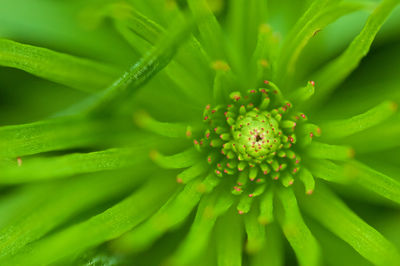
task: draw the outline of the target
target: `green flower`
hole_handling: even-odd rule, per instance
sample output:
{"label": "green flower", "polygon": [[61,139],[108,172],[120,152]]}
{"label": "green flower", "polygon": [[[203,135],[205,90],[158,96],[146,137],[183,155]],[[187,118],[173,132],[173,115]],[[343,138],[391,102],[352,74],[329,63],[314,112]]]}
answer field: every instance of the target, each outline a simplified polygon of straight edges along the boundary
{"label": "green flower", "polygon": [[[5,89],[0,90],[15,107],[2,107],[1,123],[16,124],[0,127],[0,265],[294,265],[400,265],[397,223],[400,198],[398,139],[400,124],[397,108],[399,79],[395,77],[382,81],[389,73],[378,71],[391,60],[372,64],[367,62],[348,78],[368,52],[378,32],[399,1],[362,2],[318,0],[283,3],[279,1],[222,1],[200,0],[174,1],[109,0],[65,3],[18,1],[6,4],[0,15],[5,22],[1,35],[36,43],[92,58],[86,59],[6,39],[0,39],[0,62]],[[391,33],[398,34],[398,16],[394,15],[380,42],[393,40]],[[333,32],[347,29],[360,31],[353,40]],[[43,12],[30,22],[32,12],[12,17],[25,9]],[[11,92],[22,86],[13,100]],[[390,51],[393,63],[398,56]],[[34,95],[25,88],[38,90]]]}

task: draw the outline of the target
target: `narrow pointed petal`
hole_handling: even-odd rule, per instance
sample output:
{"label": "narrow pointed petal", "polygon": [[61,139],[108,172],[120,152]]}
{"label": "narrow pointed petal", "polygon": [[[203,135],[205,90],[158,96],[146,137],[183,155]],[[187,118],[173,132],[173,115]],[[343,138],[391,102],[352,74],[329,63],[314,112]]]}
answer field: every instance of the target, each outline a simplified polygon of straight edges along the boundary
{"label": "narrow pointed petal", "polygon": [[[147,176],[141,170],[134,175],[124,172],[114,172],[114,177],[110,179],[110,173],[103,173],[94,175],[82,176],[77,179],[60,180],[52,183],[44,184],[37,186],[29,186],[18,191],[10,197],[6,203],[15,202],[14,206],[15,210],[8,210],[7,213],[3,213],[0,224],[1,225],[0,236],[0,257],[16,253],[26,245],[40,238],[53,229],[63,223],[65,223],[72,217],[83,212],[92,207],[107,201],[114,197],[127,192],[138,185]],[[0,209],[8,206],[0,201]],[[96,192],[94,193],[88,193],[88,187]]]}
{"label": "narrow pointed petal", "polygon": [[188,4],[190,9],[195,16],[199,18],[203,17],[198,25],[198,26],[203,43],[207,51],[213,59],[225,59],[225,54],[223,45],[223,37],[221,27],[219,23],[214,15],[209,8],[208,3],[204,0],[188,0]]}
{"label": "narrow pointed petal", "polygon": [[217,246],[217,256],[218,266],[242,266],[242,241],[243,243],[242,234],[243,228],[241,217],[232,209],[220,217],[217,221],[215,230]]}
{"label": "narrow pointed petal", "polygon": [[254,255],[250,257],[251,261],[251,266],[284,266],[284,252],[283,237],[276,223],[266,226],[266,232],[263,236],[265,240],[264,244],[259,252]]}
{"label": "narrow pointed petal", "polygon": [[220,191],[223,189],[219,189],[202,198],[194,221],[188,234],[176,252],[170,260],[173,265],[190,265],[192,261],[196,259],[206,247],[217,218],[228,210],[233,203],[233,198],[231,194],[225,191]]}
{"label": "narrow pointed petal", "polygon": [[17,68],[32,74],[57,83],[80,90],[88,92],[96,92],[111,84],[117,77],[120,72],[118,69],[85,59],[80,58],[39,47],[18,43],[10,40],[0,39],[0,65],[3,66]]}
{"label": "narrow pointed petal", "polygon": [[113,243],[116,250],[130,251],[137,252],[146,249],[166,232],[174,227],[184,221],[191,212],[197,205],[200,199],[202,194],[198,189],[200,181],[196,180],[187,184],[182,191],[179,192],[172,198],[158,211],[153,216],[131,232],[128,233]]}
{"label": "narrow pointed petal", "polygon": [[160,122],[150,116],[150,115],[143,111],[144,112],[138,112],[134,114],[134,121],[138,126],[156,134],[172,138],[187,138],[192,136],[193,132],[187,125],[176,123]]}
{"label": "narrow pointed petal", "polygon": [[146,162],[146,157],[139,155],[144,151],[139,149],[126,149],[111,149],[97,152],[77,154],[71,154],[63,156],[53,157],[44,157],[23,159],[19,158],[19,166],[17,160],[16,160],[14,164],[1,168],[0,177],[0,184],[14,184],[47,180],[70,176],[78,174],[125,168],[134,166],[138,166]]}
{"label": "narrow pointed petal", "polygon": [[313,99],[313,103],[321,103],[334,89],[338,85],[358,66],[362,58],[366,56],[375,37],[378,32],[395,7],[399,4],[399,0],[383,0],[369,17],[363,29],[342,54],[337,58],[321,70],[316,76],[315,80],[319,85],[319,89]]}
{"label": "narrow pointed petal", "polygon": [[307,153],[310,157],[322,159],[339,160],[348,160],[354,157],[354,151],[351,147],[347,146],[345,146],[333,145],[314,141],[307,147]]}
{"label": "narrow pointed petal", "polygon": [[168,169],[176,169],[189,167],[195,164],[199,161],[201,157],[199,152],[193,148],[192,148],[180,153],[168,156],[163,155],[160,153],[156,151],[151,152],[150,156],[154,161],[156,163],[163,168]]}
{"label": "narrow pointed petal", "polygon": [[310,215],[335,234],[351,245],[355,249],[363,256],[375,265],[399,265],[400,261],[400,256],[394,246],[389,242],[377,231],[362,220],[353,212],[338,198],[320,183],[312,196],[298,195],[301,199],[300,203],[302,208]]}
{"label": "narrow pointed petal", "polygon": [[330,139],[334,139],[343,138],[377,125],[381,123],[387,119],[394,114],[397,110],[397,104],[390,101],[386,101],[364,113],[345,120],[329,121],[321,124],[322,136],[324,138]]}
{"label": "narrow pointed petal", "polygon": [[130,95],[147,82],[167,65],[175,54],[178,48],[188,37],[194,23],[183,23],[175,30],[165,35],[155,47],[148,53],[143,56],[138,62],[134,64],[117,79],[117,80],[104,90],[90,97],[66,110],[57,114],[59,116],[74,115],[78,113],[95,113],[109,106],[118,99],[131,96]]}
{"label": "narrow pointed petal", "polygon": [[285,189],[281,188],[277,194],[281,204],[281,208],[279,208],[279,215],[278,215],[280,224],[285,235],[296,254],[299,264],[303,266],[315,266],[320,265],[320,249],[318,243],[304,222],[297,204],[297,201],[292,189]]}
{"label": "narrow pointed petal", "polygon": [[[152,214],[169,198],[172,192],[176,188],[176,184],[170,176],[163,175],[159,177],[150,179],[146,184],[124,200],[103,212],[83,222],[76,224],[40,240],[22,250],[14,256],[8,256],[0,259],[0,264],[5,265],[46,265],[58,262],[63,259],[79,254],[88,249],[115,238],[130,230]],[[153,186],[156,181],[158,186]]]}
{"label": "narrow pointed petal", "polygon": [[245,226],[247,237],[246,249],[247,253],[252,254],[258,253],[265,244],[265,225],[261,224],[258,220],[259,213],[257,209],[253,208],[250,213],[244,216]]}
{"label": "narrow pointed petal", "polygon": [[[283,55],[278,65],[278,69],[280,77],[279,78],[283,81],[288,80],[286,78],[294,75],[296,68],[296,64],[301,53],[312,38],[321,30],[338,19],[348,14],[359,10],[367,6],[361,3],[338,3],[341,1],[314,1],[299,22],[303,21],[304,17],[308,14],[309,20],[296,32],[291,34],[285,43],[285,45],[282,49]],[[301,23],[298,23],[295,27],[299,28]],[[315,9],[317,5],[320,9]]]}

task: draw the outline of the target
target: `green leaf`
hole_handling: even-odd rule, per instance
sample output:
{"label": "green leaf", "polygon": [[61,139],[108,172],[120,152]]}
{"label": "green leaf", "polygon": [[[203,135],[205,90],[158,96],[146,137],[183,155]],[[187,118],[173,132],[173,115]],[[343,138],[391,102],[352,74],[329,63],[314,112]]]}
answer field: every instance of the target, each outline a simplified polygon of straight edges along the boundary
{"label": "green leaf", "polygon": [[281,208],[278,209],[278,217],[283,231],[287,239],[295,252],[300,265],[305,266],[320,265],[320,251],[318,243],[303,220],[298,207],[296,198],[291,188],[289,189],[281,188],[277,194],[281,204]]}
{"label": "green leaf", "polygon": [[[148,182],[142,187],[124,200],[105,211],[83,222],[74,225],[40,240],[25,248],[14,256],[5,257],[0,260],[1,265],[47,265],[78,254],[90,248],[115,238],[130,230],[152,214],[168,199],[176,184],[173,179],[166,175],[162,175],[156,178],[150,178]],[[158,184],[155,187],[154,183]]]}
{"label": "green leaf", "polygon": [[187,217],[197,205],[202,195],[201,191],[199,190],[200,180],[196,180],[189,183],[179,192],[172,198],[170,198],[168,202],[149,219],[131,232],[126,234],[113,243],[117,250],[127,250],[135,252],[141,251],[147,248],[167,231],[172,229],[184,221]]}
{"label": "green leaf", "polygon": [[313,99],[314,104],[322,103],[325,98],[331,93],[333,89],[343,81],[359,64],[362,58],[366,56],[376,35],[390,14],[400,2],[397,0],[383,0],[369,17],[364,27],[357,37],[353,40],[346,50],[338,57],[317,73],[315,80],[319,87],[319,89]]}
{"label": "green leaf", "polygon": [[0,65],[3,66],[17,68],[42,78],[77,89],[88,92],[95,92],[108,86],[115,80],[120,72],[119,70],[96,62],[53,51],[44,48],[18,43],[10,40],[0,39]]}
{"label": "green leaf", "polygon": [[332,139],[343,138],[377,125],[381,123],[387,119],[395,113],[397,109],[397,104],[391,101],[386,101],[364,113],[345,120],[330,121],[321,123],[322,137],[328,139]]}
{"label": "green leaf", "polygon": [[195,260],[206,247],[213,228],[218,217],[227,211],[233,202],[233,198],[230,193],[221,189],[218,189],[202,198],[199,205],[195,219],[189,232],[173,256],[169,261],[175,265],[190,265],[191,261]]}
{"label": "green leaf", "polygon": [[[0,232],[0,257],[7,255],[14,254],[28,243],[38,239],[60,224],[64,223],[73,216],[87,210],[96,205],[107,201],[117,196],[127,192],[136,186],[143,180],[146,175],[141,171],[137,171],[135,175],[125,172],[103,173],[95,175],[90,175],[68,180],[61,180],[54,183],[42,184],[35,186],[29,186],[18,191],[5,201],[0,202],[0,208],[7,208],[10,203],[15,209],[3,214]],[[96,191],[91,194],[88,190],[89,186],[91,191]],[[113,178],[110,178],[109,174],[113,174]]]}
{"label": "green leaf", "polygon": [[232,209],[225,214],[221,216],[218,220],[216,224],[215,232],[217,245],[217,256],[218,266],[242,266],[242,226],[243,228],[241,217]]}
{"label": "green leaf", "polygon": [[378,232],[372,227],[367,224],[355,214],[338,198],[326,188],[322,184],[318,184],[314,194],[306,197],[303,193],[299,193],[301,207],[311,216],[335,234],[348,243],[364,257],[376,265],[399,265],[400,261],[400,256],[394,246],[389,242]]}
{"label": "green leaf", "polygon": [[34,182],[44,180],[54,179],[78,174],[96,172],[130,167],[141,164],[146,162],[146,156],[136,156],[144,151],[138,148],[137,148],[136,149],[128,148],[124,149],[112,149],[96,152],[76,154],[70,154],[63,156],[20,159],[20,166],[15,160],[15,163],[6,167],[1,167],[0,178],[0,184],[15,184],[27,182]]}

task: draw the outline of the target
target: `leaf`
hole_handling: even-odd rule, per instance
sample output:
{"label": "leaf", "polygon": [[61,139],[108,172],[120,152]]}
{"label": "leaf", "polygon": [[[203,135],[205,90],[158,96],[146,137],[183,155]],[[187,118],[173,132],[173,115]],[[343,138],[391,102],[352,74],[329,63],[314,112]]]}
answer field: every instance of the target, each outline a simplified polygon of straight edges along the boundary
{"label": "leaf", "polygon": [[172,198],[159,210],[151,217],[138,227],[131,232],[129,232],[113,243],[117,250],[127,250],[135,252],[141,251],[147,248],[152,244],[166,232],[183,222],[197,205],[202,195],[201,191],[199,189],[200,181],[195,180],[184,186],[183,190],[179,192]]}
{"label": "leaf", "polygon": [[361,60],[369,51],[371,45],[376,35],[390,14],[400,2],[397,0],[383,0],[369,17],[364,27],[357,37],[356,37],[342,54],[318,72],[314,78],[317,84],[319,84],[319,90],[317,91],[312,103],[314,104],[322,103],[325,98],[331,93],[334,88],[338,85],[357,67]]}
{"label": "leaf", "polygon": [[322,137],[328,139],[332,139],[343,138],[377,125],[381,123],[387,119],[395,113],[397,109],[397,104],[390,101],[386,101],[382,103],[364,113],[345,120],[329,121],[321,124]]}
{"label": "leaf", "polygon": [[[130,230],[156,211],[170,195],[175,187],[175,181],[168,176],[162,175],[158,177],[150,179],[145,185],[124,200],[103,212],[85,221],[67,228],[40,240],[25,248],[14,256],[1,258],[0,263],[3,265],[47,265],[78,254],[90,248],[115,238]],[[153,185],[156,181],[157,186]]]}
{"label": "leaf", "polygon": [[[0,257],[7,255],[15,254],[19,250],[27,244],[32,242],[38,239],[59,225],[66,222],[72,217],[97,205],[127,192],[136,186],[147,176],[141,171],[137,171],[134,175],[127,172],[123,172],[103,173],[94,175],[90,175],[68,180],[61,180],[53,183],[43,184],[36,186],[30,186],[21,189],[0,204],[5,212],[11,203],[12,209],[2,215],[0,234]],[[110,180],[110,174],[114,177]],[[88,188],[93,192],[89,193]]]}
{"label": "leaf", "polygon": [[320,251],[318,243],[304,222],[297,205],[297,201],[292,189],[281,188],[278,192],[277,195],[280,201],[281,205],[278,216],[283,231],[287,239],[294,250],[297,258],[300,265],[306,266],[319,265],[320,263]]}
{"label": "leaf", "polygon": [[145,163],[147,158],[143,156],[136,156],[144,151],[138,148],[127,148],[125,149],[111,149],[97,152],[69,154],[64,156],[20,159],[20,165],[17,164],[17,161],[12,165],[5,167],[1,167],[0,178],[0,184],[15,184],[27,182],[32,182],[53,179],[85,173],[97,172],[101,171],[125,168]]}
{"label": "leaf", "polygon": [[317,187],[314,193],[310,196],[305,196],[301,193],[299,193],[301,207],[311,216],[335,234],[348,243],[364,257],[376,265],[399,265],[400,261],[400,256],[393,245],[389,242],[378,232],[372,227],[367,224],[354,213],[337,197],[320,183]]}
{"label": "leaf", "polygon": [[217,258],[218,266],[242,266],[242,226],[241,219],[233,209],[232,209],[224,215],[219,218],[216,224],[215,232],[216,236],[217,248]]}
{"label": "leaf", "polygon": [[0,39],[0,65],[3,66],[17,68],[37,76],[69,87],[88,92],[95,92],[100,90],[111,84],[117,77],[120,72],[119,70],[99,63],[65,54],[56,52],[48,49],[19,43],[10,40]]}

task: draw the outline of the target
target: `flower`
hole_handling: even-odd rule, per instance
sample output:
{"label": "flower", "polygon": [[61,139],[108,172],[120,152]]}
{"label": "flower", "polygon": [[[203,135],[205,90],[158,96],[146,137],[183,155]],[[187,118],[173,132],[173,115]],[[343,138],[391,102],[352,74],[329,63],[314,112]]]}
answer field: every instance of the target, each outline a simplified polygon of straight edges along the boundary
{"label": "flower", "polygon": [[[25,85],[34,86],[36,82],[51,89],[58,88],[62,92],[68,87],[85,93],[65,97],[53,96],[55,107],[36,107],[50,117],[30,123],[0,127],[0,181],[4,192],[0,204],[4,214],[0,221],[0,265],[92,264],[121,265],[239,265],[296,264],[290,254],[285,256],[283,240],[287,239],[299,265],[367,265],[400,265],[400,256],[395,246],[347,205],[358,201],[346,201],[346,188],[356,200],[365,199],[385,207],[400,204],[400,183],[388,173],[398,173],[394,148],[398,147],[398,131],[397,96],[390,89],[377,96],[377,86],[372,86],[374,97],[363,101],[356,98],[368,91],[354,83],[347,91],[337,91],[367,53],[377,33],[398,4],[397,0],[384,0],[376,4],[314,0],[287,33],[273,18],[264,1],[210,1],[202,0],[147,2],[131,0],[67,5],[79,13],[79,20],[87,32],[76,35],[76,42],[90,44],[99,49],[92,57],[108,58],[101,51],[112,51],[108,60],[122,66],[135,61],[122,75],[119,67],[5,39],[0,39],[0,65],[21,70],[52,82],[39,81],[21,72],[11,72],[12,76],[23,76]],[[362,30],[334,60],[318,37],[328,25],[342,29],[333,22],[346,15],[364,9],[370,10],[370,14]],[[382,215],[364,202],[365,212]],[[63,33],[58,33],[57,40],[63,40]],[[337,257],[338,250],[346,255]],[[277,31],[285,33],[281,39]]]}

